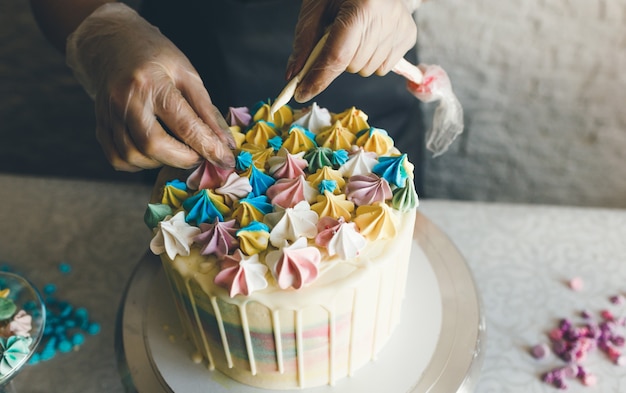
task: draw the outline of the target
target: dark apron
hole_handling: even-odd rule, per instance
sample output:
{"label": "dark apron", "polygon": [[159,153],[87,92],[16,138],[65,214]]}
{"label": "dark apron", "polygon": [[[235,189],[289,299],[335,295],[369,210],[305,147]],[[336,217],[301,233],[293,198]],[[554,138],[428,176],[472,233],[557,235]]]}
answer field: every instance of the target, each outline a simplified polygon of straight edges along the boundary
{"label": "dark apron", "polygon": [[[140,11],[147,20],[155,25],[185,53],[199,73],[215,105],[224,113],[232,106],[252,106],[261,100],[274,99],[286,84],[284,77],[288,58],[291,52],[295,27],[301,2],[293,0],[144,0]],[[319,105],[337,113],[354,105],[369,115],[368,124],[387,130],[394,139],[397,147],[403,152],[407,152],[411,161],[415,164],[415,183],[419,194],[422,188],[422,168],[424,149],[424,135],[419,102],[406,91],[404,79],[392,73],[384,77],[374,76],[366,78],[344,72],[328,88],[314,99]],[[405,56],[411,63],[416,63],[415,50]],[[302,106],[291,100],[290,105],[295,108]]]}

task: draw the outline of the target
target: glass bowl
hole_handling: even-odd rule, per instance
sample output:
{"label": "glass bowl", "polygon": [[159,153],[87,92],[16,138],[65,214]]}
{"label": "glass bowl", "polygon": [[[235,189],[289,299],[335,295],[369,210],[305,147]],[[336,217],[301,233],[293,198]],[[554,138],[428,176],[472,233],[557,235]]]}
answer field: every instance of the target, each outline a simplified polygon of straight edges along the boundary
{"label": "glass bowl", "polygon": [[[24,310],[32,317],[30,334],[30,340],[27,353],[19,352],[16,356],[9,351],[4,350],[6,345],[0,345],[0,351],[2,351],[0,358],[0,392],[7,391],[11,391],[10,384],[11,380],[17,375],[33,354],[43,336],[46,318],[46,310],[42,297],[36,288],[26,279],[16,274],[7,272],[0,272],[0,296],[12,300],[16,307],[17,312]],[[4,337],[2,339],[5,344],[11,339]],[[10,356],[10,362],[6,359]],[[5,292],[8,288],[8,294]]]}

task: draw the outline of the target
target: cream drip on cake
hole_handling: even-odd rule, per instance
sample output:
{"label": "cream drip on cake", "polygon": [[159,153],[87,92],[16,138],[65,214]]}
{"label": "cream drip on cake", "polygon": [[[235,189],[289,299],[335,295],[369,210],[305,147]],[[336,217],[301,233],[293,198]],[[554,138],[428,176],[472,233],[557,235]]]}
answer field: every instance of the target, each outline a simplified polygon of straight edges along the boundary
{"label": "cream drip on cake", "polygon": [[369,125],[366,114],[354,107],[335,114],[317,105],[295,111],[286,104],[270,118],[269,103],[261,102],[253,108],[231,108],[227,116],[237,144],[235,168],[225,170],[205,162],[185,177],[170,178],[159,191],[159,199],[148,205],[144,221],[156,233],[150,245],[153,253],[161,255],[166,274],[172,285],[182,322],[199,351],[208,360],[210,369],[216,368],[236,380],[258,387],[282,389],[332,384],[374,358],[398,323],[405,284],[416,208],[418,201],[412,178],[413,168],[406,156],[398,151],[386,131]]}

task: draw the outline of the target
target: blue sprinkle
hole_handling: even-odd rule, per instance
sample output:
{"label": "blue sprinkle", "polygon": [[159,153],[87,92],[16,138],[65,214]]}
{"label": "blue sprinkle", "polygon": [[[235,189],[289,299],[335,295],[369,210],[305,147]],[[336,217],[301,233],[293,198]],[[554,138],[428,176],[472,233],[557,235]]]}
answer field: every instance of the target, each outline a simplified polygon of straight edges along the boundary
{"label": "blue sprinkle", "polygon": [[35,309],[37,306],[35,302],[31,300],[25,302],[23,306],[24,310],[28,312],[29,312]]}
{"label": "blue sprinkle", "polygon": [[57,289],[55,284],[49,283],[44,286],[43,289],[44,294],[49,295],[50,295],[56,292],[56,288]]}
{"label": "blue sprinkle", "polygon": [[[94,335],[101,333],[101,327],[99,323],[91,321],[88,310],[84,307],[76,307],[69,302],[59,300],[53,295],[57,293],[57,286],[53,283],[48,283],[43,286],[41,291],[44,296],[44,303],[46,314],[46,322],[43,332],[42,342],[37,351],[33,353],[29,360],[29,364],[35,364],[52,359],[59,353],[66,353],[78,348],[85,342],[85,334]],[[26,301],[22,307],[34,317],[40,316],[42,312],[33,301]],[[57,267],[62,274],[69,274],[72,269],[69,263],[60,262]],[[0,271],[14,271],[9,266],[0,262]],[[2,284],[0,279],[0,288]]]}
{"label": "blue sprinkle", "polygon": [[86,329],[88,334],[95,335],[99,333],[100,331],[100,325],[96,322],[92,322],[94,323],[89,324],[88,328]]}
{"label": "blue sprinkle", "polygon": [[63,274],[68,274],[71,272],[72,268],[70,264],[64,262],[60,262],[58,266],[59,271]]}
{"label": "blue sprinkle", "polygon": [[29,364],[33,365],[39,363],[40,359],[40,354],[38,353],[33,353],[30,359],[29,360]]}
{"label": "blue sprinkle", "polygon": [[77,333],[73,335],[72,340],[72,344],[78,346],[83,344],[85,340],[85,338],[83,334]]}
{"label": "blue sprinkle", "polygon": [[74,316],[82,320],[83,319],[88,319],[88,313],[87,309],[83,307],[78,307],[74,312]]}
{"label": "blue sprinkle", "polygon": [[58,343],[56,347],[58,348],[61,342],[62,343],[64,341],[69,341],[69,339],[66,333],[64,332],[60,334],[56,334],[54,337],[56,338],[57,342]]}
{"label": "blue sprinkle", "polygon": [[44,352],[48,350],[54,350],[55,346],[56,348],[57,338],[54,336],[53,336],[49,338],[44,347]]}
{"label": "blue sprinkle", "polygon": [[59,342],[58,348],[59,352],[64,353],[66,353],[72,350],[72,346],[73,347],[71,342],[67,340],[66,340]]}
{"label": "blue sprinkle", "polygon": [[10,265],[6,263],[2,263],[2,265],[0,265],[0,271],[5,272],[12,272],[13,270],[11,266]]}
{"label": "blue sprinkle", "polygon": [[85,341],[85,335],[84,337],[81,333],[77,333],[72,336],[72,344],[77,345],[83,345],[83,344]]}
{"label": "blue sprinkle", "polygon": [[40,356],[40,360],[42,361],[46,361],[51,359],[56,355],[56,351],[53,349],[51,350],[45,349],[41,352]]}
{"label": "blue sprinkle", "polygon": [[62,318],[66,318],[70,316],[73,310],[73,308],[70,304],[66,304],[62,309],[60,313],[60,315]]}

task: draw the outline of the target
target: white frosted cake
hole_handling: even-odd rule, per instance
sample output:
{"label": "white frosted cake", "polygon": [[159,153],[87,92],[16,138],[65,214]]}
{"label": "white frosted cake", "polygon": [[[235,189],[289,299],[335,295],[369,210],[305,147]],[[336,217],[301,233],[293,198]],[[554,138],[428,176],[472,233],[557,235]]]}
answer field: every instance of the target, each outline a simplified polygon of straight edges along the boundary
{"label": "white frosted cake", "polygon": [[400,320],[402,300],[404,296],[417,201],[412,178],[413,169],[406,156],[396,149],[386,131],[369,125],[365,114],[354,107],[336,114],[316,105],[296,111],[285,105],[271,117],[268,103],[261,102],[253,108],[231,108],[227,116],[237,143],[235,169],[221,169],[208,162],[189,172],[162,171],[166,178],[146,212],[146,222],[155,233],[150,249],[160,256],[173,292],[184,330],[197,349],[195,361],[206,360],[209,370],[216,369],[239,382],[266,389],[304,388],[335,383],[374,359],[390,337]]}

